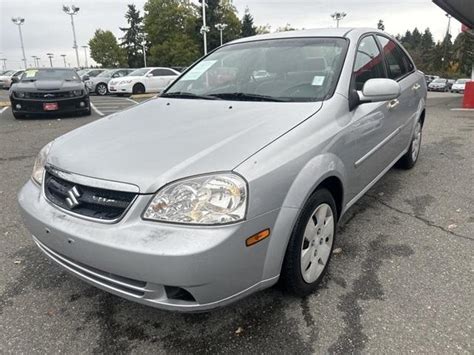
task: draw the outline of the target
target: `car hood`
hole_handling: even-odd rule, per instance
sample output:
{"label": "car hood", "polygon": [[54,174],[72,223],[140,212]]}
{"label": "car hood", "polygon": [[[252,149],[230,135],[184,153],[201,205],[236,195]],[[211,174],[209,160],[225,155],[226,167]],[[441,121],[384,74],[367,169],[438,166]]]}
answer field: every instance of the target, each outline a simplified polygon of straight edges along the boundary
{"label": "car hood", "polygon": [[115,82],[119,82],[123,80],[130,80],[134,81],[139,80],[141,80],[146,77],[144,76],[123,76],[125,77],[111,79]]}
{"label": "car hood", "polygon": [[71,90],[83,88],[83,84],[81,82],[73,81],[51,80],[40,80],[36,81],[19,82],[15,84],[15,90],[43,91],[58,90]]}
{"label": "car hood", "polygon": [[188,176],[219,171],[230,171],[250,156],[318,111],[322,106],[322,102],[304,103],[244,102],[238,101],[172,99],[156,98],[145,102],[127,110],[111,115],[75,130],[55,140],[48,156],[47,163],[63,170],[91,177],[134,184],[139,187],[141,193],[152,193],[168,182]]}

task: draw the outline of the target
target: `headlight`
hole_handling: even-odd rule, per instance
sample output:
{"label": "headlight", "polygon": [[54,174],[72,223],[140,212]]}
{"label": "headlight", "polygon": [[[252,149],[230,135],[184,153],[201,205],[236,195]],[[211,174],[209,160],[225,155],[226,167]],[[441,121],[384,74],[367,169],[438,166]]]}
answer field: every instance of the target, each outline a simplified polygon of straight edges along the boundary
{"label": "headlight", "polygon": [[238,175],[231,173],[225,173],[223,174],[214,174],[189,178],[169,184],[157,192],[148,206],[143,215],[143,219],[188,224],[200,224],[211,225],[231,223],[245,219],[247,200],[247,189],[246,182]]}
{"label": "headlight", "polygon": [[83,91],[81,90],[75,90],[71,91],[71,93],[72,95],[70,96],[81,96],[83,93]]}
{"label": "headlight", "polygon": [[118,84],[128,84],[132,82],[132,80],[123,80]]}
{"label": "headlight", "polygon": [[13,95],[19,98],[23,98],[25,97],[25,93],[23,92],[14,91],[13,93],[15,94]]}
{"label": "headlight", "polygon": [[32,176],[33,181],[34,181],[40,185],[41,185],[43,181],[44,169],[47,157],[51,148],[52,144],[52,142],[50,142],[41,149],[36,158],[33,169]]}

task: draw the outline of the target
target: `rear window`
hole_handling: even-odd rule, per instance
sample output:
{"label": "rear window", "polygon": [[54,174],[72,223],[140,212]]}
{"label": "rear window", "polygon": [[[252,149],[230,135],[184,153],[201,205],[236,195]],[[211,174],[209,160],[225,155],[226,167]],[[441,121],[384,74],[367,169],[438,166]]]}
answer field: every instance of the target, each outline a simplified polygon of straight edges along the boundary
{"label": "rear window", "polygon": [[75,71],[71,69],[30,69],[25,71],[22,77],[22,81],[50,80],[80,81],[79,77]]}

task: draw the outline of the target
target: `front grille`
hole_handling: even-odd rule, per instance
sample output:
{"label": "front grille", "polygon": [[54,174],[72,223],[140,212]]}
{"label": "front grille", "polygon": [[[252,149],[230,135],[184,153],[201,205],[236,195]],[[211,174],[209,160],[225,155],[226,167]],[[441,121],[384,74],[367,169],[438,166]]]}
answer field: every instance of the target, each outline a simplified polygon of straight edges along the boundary
{"label": "front grille", "polygon": [[34,99],[40,99],[53,100],[58,99],[75,97],[75,96],[72,91],[65,91],[61,92],[25,92],[25,98]]}
{"label": "front grille", "polygon": [[45,194],[48,200],[64,209],[86,217],[107,221],[114,221],[120,218],[125,212],[136,197],[136,193],[109,190],[100,188],[92,187],[74,183],[61,178],[51,173],[51,171],[47,171],[44,179],[45,189]]}

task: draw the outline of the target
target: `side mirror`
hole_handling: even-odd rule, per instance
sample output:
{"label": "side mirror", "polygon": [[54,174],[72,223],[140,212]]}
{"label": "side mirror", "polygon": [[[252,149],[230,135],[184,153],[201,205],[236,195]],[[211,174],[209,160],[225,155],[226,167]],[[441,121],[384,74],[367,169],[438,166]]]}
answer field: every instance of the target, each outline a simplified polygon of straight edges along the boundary
{"label": "side mirror", "polygon": [[378,102],[392,100],[397,98],[400,96],[401,90],[399,83],[394,80],[390,79],[382,78],[378,78],[374,79],[370,79],[366,81],[363,87],[362,92],[357,92],[359,93],[360,103],[374,102]]}
{"label": "side mirror", "polygon": [[82,78],[83,83],[84,82],[90,80],[90,77],[88,75],[84,75]]}
{"label": "side mirror", "polygon": [[150,73],[145,76],[147,77],[153,77],[153,74]]}
{"label": "side mirror", "polygon": [[13,76],[11,79],[11,84],[14,84],[19,82],[20,80],[18,76]]}

